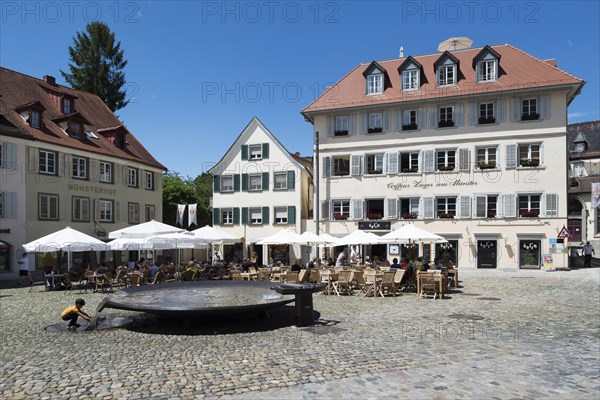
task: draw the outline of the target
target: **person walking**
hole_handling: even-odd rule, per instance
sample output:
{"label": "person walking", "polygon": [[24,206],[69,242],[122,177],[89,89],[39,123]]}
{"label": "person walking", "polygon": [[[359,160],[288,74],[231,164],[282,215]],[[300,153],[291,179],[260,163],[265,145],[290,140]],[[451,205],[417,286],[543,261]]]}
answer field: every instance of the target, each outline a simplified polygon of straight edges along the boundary
{"label": "person walking", "polygon": [[29,268],[29,262],[26,251],[22,254],[22,258],[17,261],[19,265],[19,281],[17,285],[21,285],[22,283],[23,277],[27,277],[29,280],[31,285],[33,285],[33,280],[30,273]]}
{"label": "person walking", "polygon": [[590,268],[591,266],[591,258],[594,253],[595,255],[595,251],[593,247],[588,240],[583,248],[584,258],[584,268]]}

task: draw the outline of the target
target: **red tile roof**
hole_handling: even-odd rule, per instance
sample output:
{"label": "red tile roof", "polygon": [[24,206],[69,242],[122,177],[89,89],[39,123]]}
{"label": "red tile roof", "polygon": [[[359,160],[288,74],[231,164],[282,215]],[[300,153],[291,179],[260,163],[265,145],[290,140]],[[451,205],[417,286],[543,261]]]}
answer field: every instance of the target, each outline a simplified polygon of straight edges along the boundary
{"label": "red tile roof", "polygon": [[431,99],[518,90],[567,85],[576,85],[571,95],[573,97],[585,82],[565,72],[550,63],[538,59],[508,44],[489,47],[500,55],[499,76],[495,82],[477,83],[473,60],[484,47],[450,52],[459,62],[459,80],[455,86],[437,88],[434,64],[443,53],[439,53],[413,57],[423,68],[420,91],[401,91],[401,77],[398,69],[407,58],[376,62],[387,71],[389,82],[381,95],[365,95],[366,85],[363,73],[372,63],[360,64],[352,70],[333,86],[325,89],[324,93],[303,110],[303,114],[336,109],[427,100]]}
{"label": "red tile roof", "polygon": [[[0,68],[0,103],[3,114],[21,130],[32,136],[35,140],[84,151],[121,158],[164,170],[167,168],[156,160],[138,140],[134,135],[127,131],[127,145],[125,149],[118,148],[108,139],[99,134],[97,139],[87,139],[81,140],[66,135],[57,124],[65,116],[50,97],[47,90],[74,98],[74,109],[73,113],[77,113],[85,119],[85,130],[96,132],[120,126],[122,123],[98,96],[59,85],[51,85],[42,80],[4,68]],[[31,127],[21,118],[16,110],[21,110],[25,106],[34,104],[37,100],[44,108],[42,115],[42,129],[36,129]]]}

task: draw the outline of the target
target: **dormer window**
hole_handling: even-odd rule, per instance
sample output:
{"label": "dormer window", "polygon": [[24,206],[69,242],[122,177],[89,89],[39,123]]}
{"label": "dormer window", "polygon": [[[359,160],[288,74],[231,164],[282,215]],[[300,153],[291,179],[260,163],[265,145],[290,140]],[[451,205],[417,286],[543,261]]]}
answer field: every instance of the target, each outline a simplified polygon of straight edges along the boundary
{"label": "dormer window", "polygon": [[62,100],[62,110],[63,114],[67,115],[72,113],[73,111],[73,106],[72,99],[64,97]]}
{"label": "dormer window", "polygon": [[485,60],[477,62],[477,78],[478,82],[488,82],[495,81],[497,76],[497,60]]}
{"label": "dormer window", "polygon": [[116,134],[115,137],[114,143],[117,148],[124,149],[125,147],[126,142],[125,139],[125,135],[121,134]]}
{"label": "dormer window", "polygon": [[367,78],[367,93],[368,95],[375,94],[382,94],[383,92],[383,74],[372,74],[374,75],[369,75]]}
{"label": "dormer window", "polygon": [[80,123],[72,121],[68,121],[68,132],[69,136],[76,138],[81,138],[82,126]]}
{"label": "dormer window", "polygon": [[413,69],[411,70],[406,70],[402,72],[402,91],[418,90],[420,85],[419,84],[419,69]]}
{"label": "dormer window", "polygon": [[576,143],[574,149],[575,152],[584,152],[586,149],[585,143]]}
{"label": "dormer window", "polygon": [[438,86],[448,86],[456,84],[456,65],[443,65],[438,68],[438,75],[437,73],[438,81]]}
{"label": "dormer window", "polygon": [[32,111],[30,115],[30,125],[31,127],[39,129],[41,125],[40,124],[40,113],[37,111]]}

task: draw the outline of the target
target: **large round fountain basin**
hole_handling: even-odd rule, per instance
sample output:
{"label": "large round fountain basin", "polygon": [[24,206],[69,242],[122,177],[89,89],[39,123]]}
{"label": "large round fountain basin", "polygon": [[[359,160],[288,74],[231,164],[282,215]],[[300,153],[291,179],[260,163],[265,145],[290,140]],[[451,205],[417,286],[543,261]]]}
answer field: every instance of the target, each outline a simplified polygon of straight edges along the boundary
{"label": "large round fountain basin", "polygon": [[175,282],[157,285],[148,285],[123,289],[111,295],[102,302],[98,308],[98,312],[106,307],[110,308],[139,311],[162,316],[179,317],[190,317],[208,315],[226,315],[248,313],[259,313],[294,301],[294,296],[280,294],[271,289],[275,284],[271,282],[227,281],[213,281]]}

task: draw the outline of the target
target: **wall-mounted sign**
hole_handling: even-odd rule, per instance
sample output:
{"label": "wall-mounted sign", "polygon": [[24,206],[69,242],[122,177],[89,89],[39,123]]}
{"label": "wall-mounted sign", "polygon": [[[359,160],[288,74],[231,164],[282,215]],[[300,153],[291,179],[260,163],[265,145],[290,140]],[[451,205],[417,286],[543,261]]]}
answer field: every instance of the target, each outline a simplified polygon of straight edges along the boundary
{"label": "wall-mounted sign", "polygon": [[358,224],[358,229],[363,230],[385,230],[389,231],[391,228],[391,222],[379,221],[359,221]]}
{"label": "wall-mounted sign", "polygon": [[116,195],[117,189],[96,186],[81,184],[73,183],[68,184],[68,188],[70,191],[74,191],[92,193],[102,194],[109,195]]}

